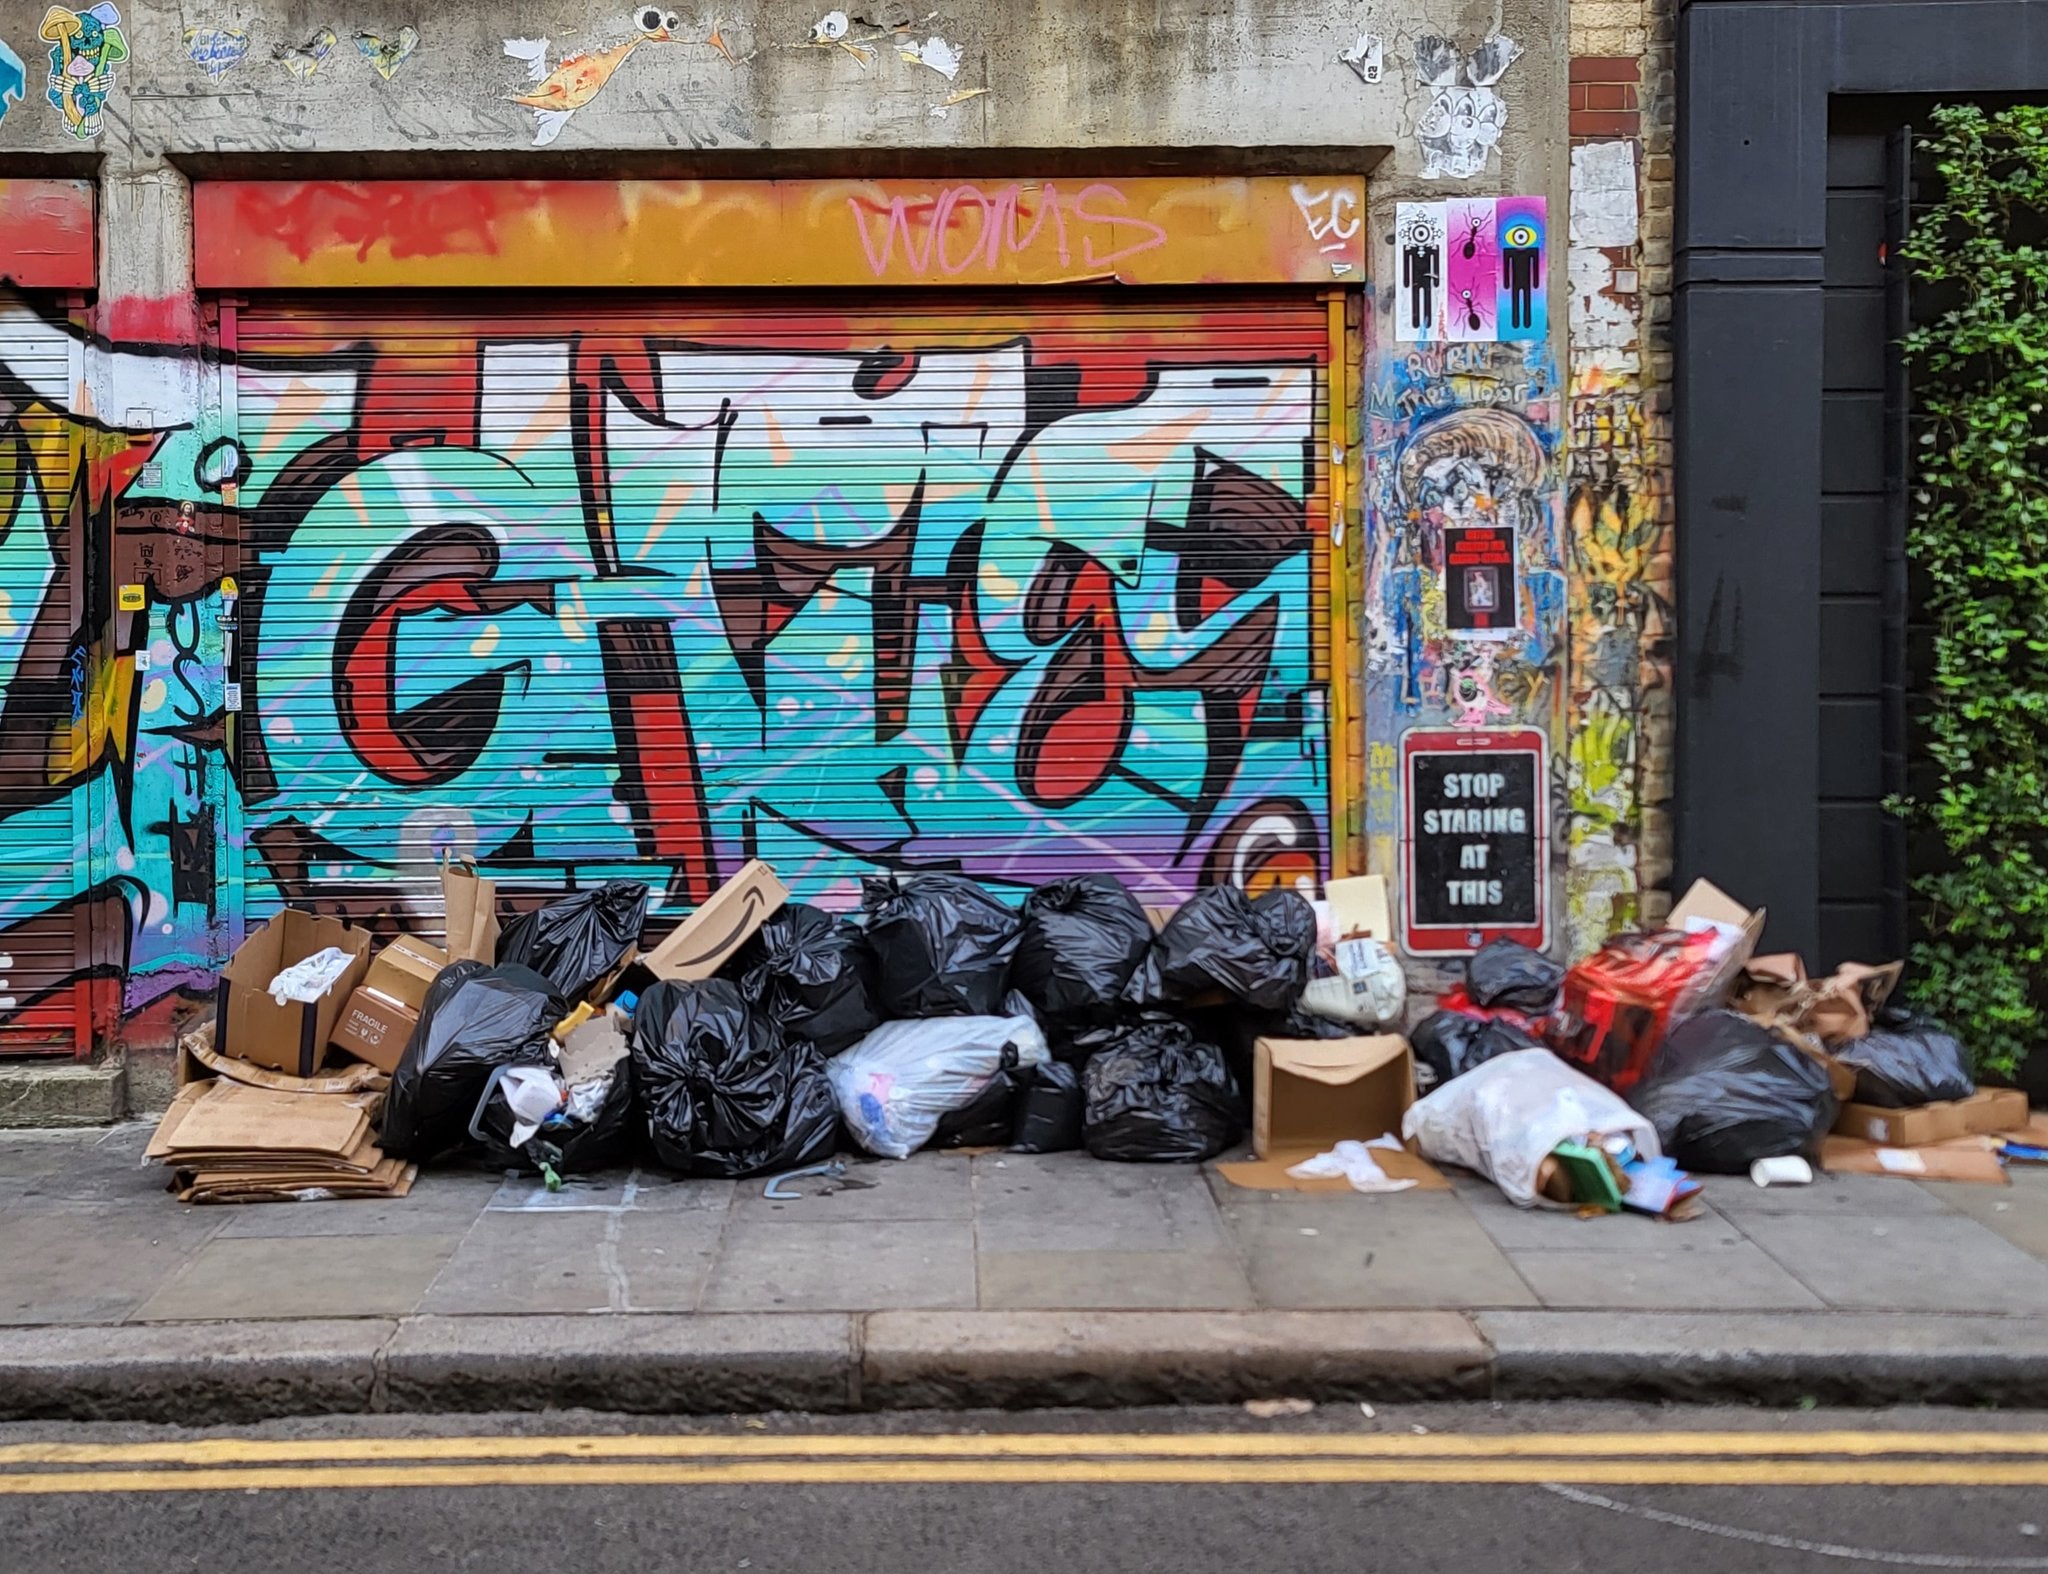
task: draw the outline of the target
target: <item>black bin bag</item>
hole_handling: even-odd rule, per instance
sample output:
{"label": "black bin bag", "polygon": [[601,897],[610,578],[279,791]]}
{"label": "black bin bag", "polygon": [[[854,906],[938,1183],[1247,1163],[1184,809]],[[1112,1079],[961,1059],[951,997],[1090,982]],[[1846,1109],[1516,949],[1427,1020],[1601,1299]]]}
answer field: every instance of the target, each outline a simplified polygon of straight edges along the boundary
{"label": "black bin bag", "polygon": [[1644,1078],[1633,1089],[1628,1102],[1655,1127],[1664,1152],[1686,1171],[1743,1175],[1757,1159],[1794,1154],[1815,1157],[1839,1110],[1825,1067],[1815,1058],[1748,1017],[1718,1009],[1693,1016],[1676,1026],[1658,1049]]}
{"label": "black bin bag", "polygon": [[1193,1001],[1214,989],[1222,989],[1244,1003],[1267,1011],[1286,1011],[1295,1004],[1307,982],[1316,942],[1316,919],[1308,902],[1291,891],[1271,891],[1254,900],[1234,885],[1203,888],[1175,913],[1155,938],[1125,992],[1125,1001],[1141,1008],[1155,1008]]}
{"label": "black bin bag", "polygon": [[1030,1067],[1019,1067],[1014,1046],[1003,1049],[1001,1066],[968,1104],[941,1114],[927,1146],[938,1149],[1005,1146],[1010,1139],[1016,1107]]}
{"label": "black bin bag", "polygon": [[1016,1099],[1009,1141],[1010,1150],[1022,1153],[1049,1153],[1075,1150],[1082,1147],[1085,1103],[1079,1072],[1073,1065],[1054,1060],[1025,1067],[1022,1074],[1026,1080]]}
{"label": "black bin bag", "polygon": [[586,1115],[569,1112],[545,1124],[523,1143],[514,1143],[516,1117],[504,1099],[489,1086],[472,1121],[471,1134],[480,1140],[487,1158],[502,1166],[558,1176],[593,1173],[624,1161],[630,1154],[635,1137],[634,1114],[635,1107],[630,1058],[622,1058],[614,1067],[612,1077],[595,1109]]}
{"label": "black bin bag", "polygon": [[1242,1129],[1238,1103],[1221,1049],[1198,1039],[1186,1023],[1154,1016],[1126,1028],[1089,1058],[1082,1073],[1085,1101],[1083,1136],[1086,1149],[1098,1159],[1131,1162],[1199,1162],[1223,1151],[1239,1139]]}
{"label": "black bin bag", "polygon": [[1889,1007],[1879,1013],[1877,1024],[1869,1035],[1841,1044],[1835,1057],[1856,1071],[1856,1101],[1886,1108],[1904,1108],[1965,1098],[1976,1092],[1967,1054],[1960,1042],[1932,1020],[1906,1009]]}
{"label": "black bin bag", "polygon": [[656,982],[637,1001],[632,1042],[632,1073],[655,1157],[666,1169],[688,1176],[734,1177],[777,1172],[821,1161],[834,1151],[839,1136],[838,1112],[821,1053],[807,1041],[786,1042],[776,1024],[752,1008],[736,984],[717,978],[697,983]]}
{"label": "black bin bag", "polygon": [[1001,1016],[1007,970],[1019,936],[1019,916],[968,878],[947,874],[924,874],[909,877],[871,876],[863,880],[865,925],[877,966],[877,1008],[884,1021],[963,1015]]}
{"label": "black bin bag", "polygon": [[1102,1020],[1115,1011],[1121,995],[1152,944],[1154,930],[1143,908],[1112,875],[1095,873],[1052,882],[1033,891],[1023,903],[1020,936],[1010,970],[1010,980],[1048,1023],[1079,1024]]}
{"label": "black bin bag", "polygon": [[809,1041],[828,1057],[842,1052],[881,1023],[874,1002],[874,960],[866,934],[853,922],[807,904],[787,904],[774,913],[721,971],[739,982],[749,1001],[779,1024],[788,1039]]}
{"label": "black bin bag", "polygon": [[648,897],[648,887],[638,881],[614,881],[591,889],[578,891],[521,916],[501,932],[496,960],[525,965],[551,979],[564,999],[577,1003],[639,943]]}
{"label": "black bin bag", "polygon": [[519,964],[490,967],[475,961],[457,961],[442,971],[428,988],[417,1023],[394,1072],[381,1117],[379,1143],[387,1154],[419,1163],[469,1142],[471,1121],[496,1069],[504,1066],[549,1064],[551,1030],[567,1011],[550,980]]}
{"label": "black bin bag", "polygon": [[1486,1008],[1503,1007],[1535,1015],[1547,1014],[1556,1004],[1566,971],[1565,965],[1509,938],[1499,937],[1484,946],[1467,961],[1467,992],[1475,1003]]}
{"label": "black bin bag", "polygon": [[1502,1054],[1542,1046],[1541,1040],[1507,1020],[1482,1018],[1451,1010],[1438,1010],[1418,1025],[1409,1036],[1416,1064],[1418,1093],[1426,1093]]}

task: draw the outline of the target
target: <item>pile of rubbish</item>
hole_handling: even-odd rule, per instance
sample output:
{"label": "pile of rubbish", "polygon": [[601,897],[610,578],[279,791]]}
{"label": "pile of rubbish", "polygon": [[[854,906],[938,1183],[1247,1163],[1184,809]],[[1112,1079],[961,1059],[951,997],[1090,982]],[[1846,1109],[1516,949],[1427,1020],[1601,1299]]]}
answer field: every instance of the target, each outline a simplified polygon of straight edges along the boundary
{"label": "pile of rubbish", "polygon": [[499,923],[496,885],[466,864],[442,869],[448,946],[400,935],[373,955],[371,936],[338,920],[288,910],[249,938],[225,970],[203,1058],[188,1045],[189,1109],[246,1064],[298,1086],[318,1080],[330,1045],[376,1074],[378,1159],[404,1167],[467,1159],[531,1171],[548,1182],[643,1157],[678,1175],[740,1177],[806,1169],[850,1143],[874,1156],[903,1159],[922,1147],[1003,1147],[1031,1153],[1083,1149],[1103,1160],[1198,1163],[1237,1144],[1251,1125],[1254,1064],[1267,1040],[1354,1042],[1356,1030],[1397,1021],[1407,1001],[1378,882],[1332,882],[1328,899],[1210,887],[1174,910],[1146,909],[1110,874],[1085,874],[1033,889],[1014,907],[950,872],[870,877],[853,916],[794,903],[774,871],[757,860],[643,953],[647,888],[622,880],[579,891]]}
{"label": "pile of rubbish", "polygon": [[[1221,1170],[1242,1186],[1379,1192],[1445,1185],[1435,1163],[1479,1171],[1516,1202],[1683,1218],[1696,1211],[1697,1173],[1751,1173],[1762,1183],[1811,1178],[1811,1166],[2002,1181],[1995,1135],[2027,1126],[2023,1095],[1974,1088],[1963,1048],[1935,1025],[1889,1003],[1899,969],[1848,967],[1816,983],[1794,957],[1752,957],[1763,919],[1700,882],[1658,932],[1620,936],[1569,967],[1507,939],[1488,943],[1406,1039],[1407,991],[1379,878],[1331,880],[1321,896],[1207,887],[1173,910],[1144,907],[1110,874],[1085,874],[1039,886],[1014,907],[951,872],[870,877],[855,915],[794,903],[774,870],[756,860],[644,952],[647,887],[615,880],[500,919],[496,885],[466,864],[443,868],[447,946],[402,934],[382,947],[342,920],[287,910],[250,937],[223,972],[215,1019],[181,1059],[182,1090],[154,1145],[192,1201],[402,1194],[418,1165],[473,1160],[562,1179],[636,1160],[685,1176],[740,1177],[813,1170],[847,1145],[893,1160],[927,1147],[1073,1151],[1119,1162],[1205,1162],[1251,1136],[1253,1159]],[[331,1045],[360,1062],[337,1074],[323,1066]]]}

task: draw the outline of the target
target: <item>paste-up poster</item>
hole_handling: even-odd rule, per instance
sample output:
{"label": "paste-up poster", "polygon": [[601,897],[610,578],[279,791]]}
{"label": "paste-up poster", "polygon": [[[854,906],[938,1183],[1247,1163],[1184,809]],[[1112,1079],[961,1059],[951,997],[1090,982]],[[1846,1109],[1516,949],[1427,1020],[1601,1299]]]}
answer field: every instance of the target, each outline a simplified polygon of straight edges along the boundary
{"label": "paste-up poster", "polygon": [[1498,308],[1498,337],[1505,341],[1541,340],[1547,337],[1547,234],[1545,198],[1537,197],[1502,197],[1496,202],[1499,280]]}
{"label": "paste-up poster", "polygon": [[1445,562],[1445,623],[1453,637],[1475,639],[1506,639],[1514,637],[1521,616],[1516,578],[1516,531],[1511,525],[1492,524],[1473,526],[1445,526],[1442,533]]}
{"label": "paste-up poster", "polygon": [[1500,277],[1496,203],[1494,198],[1456,198],[1446,202],[1445,269],[1446,338],[1453,341],[1490,341],[1496,338],[1496,320],[1500,290]]}
{"label": "paste-up poster", "polygon": [[1399,260],[1396,337],[1398,342],[1432,342],[1444,338],[1445,288],[1445,205],[1441,203],[1400,203],[1396,205],[1396,229]]}

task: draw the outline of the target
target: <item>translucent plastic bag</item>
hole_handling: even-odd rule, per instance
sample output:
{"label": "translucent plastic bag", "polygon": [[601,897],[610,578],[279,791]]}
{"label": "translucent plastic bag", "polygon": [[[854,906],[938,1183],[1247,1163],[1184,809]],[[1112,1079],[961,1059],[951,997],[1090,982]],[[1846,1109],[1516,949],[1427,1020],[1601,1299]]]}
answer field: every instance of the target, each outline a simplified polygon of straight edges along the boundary
{"label": "translucent plastic bag", "polygon": [[992,1078],[1007,1067],[1029,1066],[1050,1059],[1045,1037],[1032,1016],[1022,1014],[1007,1016],[957,1016],[885,1023],[826,1066],[842,1119],[860,1146],[880,1156],[903,1159],[931,1140],[943,1115],[971,1104]]}
{"label": "translucent plastic bag", "polygon": [[1656,1128],[1611,1091],[1571,1068],[1547,1049],[1537,1048],[1500,1055],[1440,1086],[1405,1112],[1402,1134],[1433,1162],[1457,1164],[1489,1177],[1518,1207],[1536,1205],[1538,1169],[1560,1142],[1626,1136],[1644,1158],[1655,1159],[1661,1154]]}

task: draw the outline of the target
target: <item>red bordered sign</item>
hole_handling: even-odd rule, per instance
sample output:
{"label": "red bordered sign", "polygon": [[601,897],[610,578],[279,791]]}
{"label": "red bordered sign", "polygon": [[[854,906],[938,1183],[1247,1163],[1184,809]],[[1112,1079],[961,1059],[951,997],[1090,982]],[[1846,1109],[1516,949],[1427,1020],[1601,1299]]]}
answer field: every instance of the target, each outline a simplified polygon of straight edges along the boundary
{"label": "red bordered sign", "polygon": [[1547,739],[1539,729],[1414,729],[1401,742],[1403,796],[1402,899],[1405,946],[1414,955],[1468,955],[1500,936],[1543,950],[1548,940],[1548,816]]}

